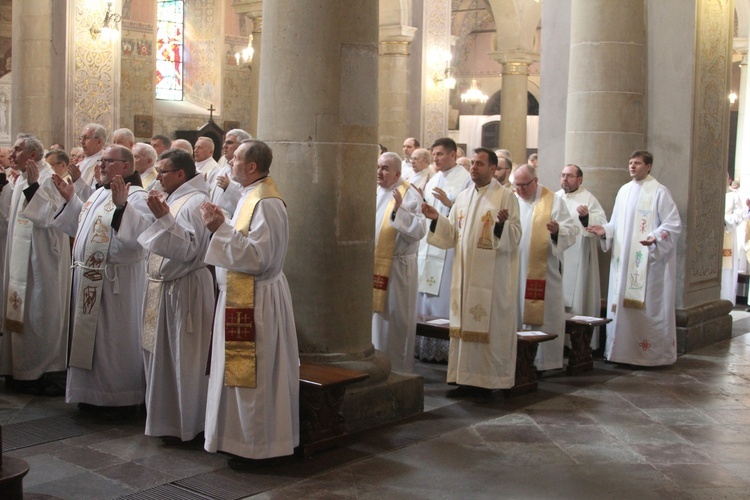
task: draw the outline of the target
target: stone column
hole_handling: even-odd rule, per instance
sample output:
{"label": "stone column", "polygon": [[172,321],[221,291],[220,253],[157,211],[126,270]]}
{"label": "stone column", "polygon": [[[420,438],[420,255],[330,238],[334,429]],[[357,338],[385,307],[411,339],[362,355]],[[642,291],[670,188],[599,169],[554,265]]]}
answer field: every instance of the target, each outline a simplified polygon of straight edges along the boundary
{"label": "stone column", "polygon": [[448,116],[449,98],[448,91],[441,85],[434,83],[432,76],[437,72],[444,73],[445,64],[442,54],[451,50],[451,2],[446,0],[423,0],[422,39],[422,98],[421,117],[422,143],[423,147],[430,147],[435,140],[446,136],[448,132]]}
{"label": "stone column", "polygon": [[644,25],[646,21],[644,0],[573,0],[571,7],[571,32],[567,108],[565,162],[579,165],[584,169],[587,188],[596,194],[607,214],[611,213],[617,191],[629,178],[627,167],[630,153],[645,146],[646,117],[645,100],[645,71],[646,45]]}
{"label": "stone column", "polygon": [[417,28],[406,26],[389,26],[380,28],[378,92],[379,99],[378,104],[379,125],[378,130],[378,142],[386,146],[388,150],[400,154],[404,139],[410,136],[408,113],[408,104],[409,100],[408,89],[408,69],[409,47]]}
{"label": "stone column", "polygon": [[509,150],[515,163],[520,164],[525,163],[527,157],[526,142],[528,99],[528,68],[531,63],[538,59],[538,54],[516,51],[503,51],[490,53],[490,57],[502,64],[501,115],[499,138],[500,148]]}
{"label": "stone column", "polygon": [[54,5],[53,0],[30,2],[23,0],[14,0],[12,4],[12,44],[13,48],[12,69],[13,84],[12,88],[11,145],[19,132],[36,134],[46,145],[51,140],[56,126],[54,102],[53,98],[54,66],[61,58],[55,56],[55,49],[61,48],[54,43],[52,21]]}
{"label": "stone column", "polygon": [[235,0],[232,4],[233,9],[241,19],[240,26],[243,35],[253,34],[253,41],[252,45],[254,52],[252,66],[250,71],[249,86],[249,123],[246,130],[254,137],[257,137],[258,105],[259,86],[261,67],[262,16],[263,0]]}
{"label": "stone column", "polygon": [[258,135],[274,149],[272,172],[288,205],[290,243],[284,267],[292,293],[301,358],[317,362],[340,364],[369,372],[368,386],[347,392],[343,410],[351,430],[422,411],[422,379],[389,373],[389,360],[374,350],[371,341],[372,296],[377,143],[378,4],[369,0],[277,0],[263,4],[264,42],[261,48],[265,62],[260,83]]}
{"label": "stone column", "polygon": [[748,39],[741,40],[735,39],[734,45],[735,49],[742,54],[742,61],[740,65],[740,83],[738,91],[738,119],[736,135],[735,168],[735,177],[739,176],[740,182],[740,192],[743,199],[750,198],[750,141],[750,123],[746,123],[749,117],[748,115],[747,100],[750,99],[750,79],[748,79]]}

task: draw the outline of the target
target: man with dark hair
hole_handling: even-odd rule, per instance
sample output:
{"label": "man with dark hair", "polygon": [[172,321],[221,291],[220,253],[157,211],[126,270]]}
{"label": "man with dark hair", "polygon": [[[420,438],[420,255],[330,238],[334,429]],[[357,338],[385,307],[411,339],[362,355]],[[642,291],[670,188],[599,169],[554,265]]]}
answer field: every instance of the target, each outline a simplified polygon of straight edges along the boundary
{"label": "man with dark hair", "polygon": [[[448,318],[450,307],[451,273],[454,252],[453,248],[440,248],[429,244],[426,238],[421,241],[418,255],[419,277],[417,310],[418,316]],[[463,167],[456,167],[456,143],[448,137],[436,140],[432,146],[432,157],[438,171],[429,181],[424,190],[424,197],[427,204],[433,207],[442,215],[447,217],[458,194],[472,184],[470,174]],[[417,350],[420,356],[426,352],[435,353],[434,360],[446,360],[448,343],[441,340],[420,337],[417,341]]]}
{"label": "man with dark hair", "polygon": [[411,157],[413,152],[420,147],[419,141],[412,137],[408,137],[404,142],[402,147],[403,153],[403,157],[401,169],[401,177],[408,180],[414,173],[411,163]]}
{"label": "man with dark hair", "polygon": [[[566,311],[573,314],[598,317],[600,313],[601,303],[597,241],[594,235],[584,229],[590,225],[600,225],[606,223],[606,215],[598,200],[583,185],[583,172],[577,165],[569,164],[563,167],[560,178],[561,189],[556,193],[564,202],[578,230],[573,244],[564,251],[563,294]],[[593,336],[592,347],[596,349],[600,346],[598,336]]]}
{"label": "man with dark hair", "polygon": [[629,171],[632,180],[619,189],[610,221],[603,225],[591,225],[586,229],[600,237],[603,250],[613,249],[607,305],[607,317],[613,320],[607,327],[606,358],[610,361],[643,366],[672,365],[676,360],[675,284],[677,279],[676,260],[677,243],[681,230],[681,222],[678,210],[668,189],[650,175],[653,157],[648,151],[639,150],[632,153],[629,160]]}
{"label": "man with dark hair", "polygon": [[451,292],[450,329],[451,333],[447,380],[460,386],[451,393],[458,395],[469,394],[472,390],[483,400],[490,399],[492,389],[510,388],[514,385],[517,332],[515,319],[518,270],[518,247],[521,236],[518,202],[512,192],[501,187],[492,175],[497,163],[497,156],[488,148],[476,148],[472,156],[470,174],[473,185],[459,194],[447,218],[426,202],[421,208],[431,223],[427,238],[430,243],[442,248],[455,248]]}
{"label": "man with dark hair", "polygon": [[131,211],[123,220],[117,237],[127,240],[135,239],[149,252],[147,273],[148,283],[144,307],[142,341],[146,379],[146,435],[161,437],[169,445],[195,439],[204,429],[208,380],[205,370],[208,359],[214,307],[213,279],[204,261],[210,234],[201,218],[200,206],[208,200],[208,187],[202,175],[197,174],[192,155],[180,149],[169,149],[161,154],[157,168],[158,176],[164,192],[151,191],[147,199],[148,207],[156,220],[148,229],[139,233],[140,222]]}
{"label": "man with dark hair", "polygon": [[45,159],[52,168],[54,172],[62,177],[69,176],[68,171],[68,166],[70,162],[69,156],[64,150],[58,149],[50,149],[44,156]]}
{"label": "man with dark hair", "polygon": [[36,203],[36,195],[27,208],[27,215],[54,225],[75,239],[73,251],[73,325],[66,393],[66,403],[79,403],[79,408],[107,418],[129,417],[144,400],[145,386],[141,340],[144,295],[146,286],[145,265],[146,250],[135,240],[120,238],[119,231],[124,219],[136,227],[130,231],[137,234],[145,231],[155,220],[146,203],[147,194],[140,184],[140,178],[134,171],[132,152],[124,146],[112,145],[102,151],[100,185],[85,203],[74,192],[74,187],[60,176],[52,175],[55,186],[67,203],[58,213],[50,204]]}
{"label": "man with dark hair", "polygon": [[[65,371],[68,334],[68,312],[70,292],[70,240],[63,232],[44,221],[31,220],[26,209],[33,200],[45,200],[58,209],[64,202],[52,183],[53,169],[42,158],[44,150],[41,142],[35,136],[20,134],[11,151],[11,159],[21,174],[12,193],[8,224],[6,258],[3,263],[5,271],[3,286],[3,335],[0,341],[0,374],[8,376],[11,387],[40,394],[63,395],[62,383],[58,386],[45,379],[47,374]],[[40,314],[39,307],[45,308],[50,314]]]}
{"label": "man with dark hair", "polygon": [[157,156],[167,150],[171,148],[172,142],[170,138],[164,135],[157,134],[153,136],[150,143],[152,147],[156,150]]}
{"label": "man with dark hair", "polygon": [[206,202],[201,208],[204,222],[213,234],[206,257],[206,263],[216,266],[216,277],[220,290],[214,327],[205,432],[205,449],[210,452],[222,451],[236,456],[228,461],[231,468],[246,469],[277,463],[276,458],[292,454],[299,441],[299,357],[291,297],[283,269],[288,242],[288,224],[285,204],[269,172],[272,160],[272,150],[260,140],[242,141],[235,152],[232,167],[233,179],[241,185],[241,198],[231,222],[227,222],[220,207]]}
{"label": "man with dark hair", "polygon": [[495,179],[504,187],[508,189],[513,189],[512,185],[509,179],[512,169],[512,162],[506,157],[498,157],[498,166],[494,174]]}

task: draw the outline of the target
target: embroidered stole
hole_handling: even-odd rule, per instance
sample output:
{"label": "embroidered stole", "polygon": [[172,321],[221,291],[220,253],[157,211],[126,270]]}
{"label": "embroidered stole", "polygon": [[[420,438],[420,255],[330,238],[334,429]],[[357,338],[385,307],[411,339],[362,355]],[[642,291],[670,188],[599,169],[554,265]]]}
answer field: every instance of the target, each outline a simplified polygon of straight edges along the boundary
{"label": "embroidered stole", "polygon": [[[387,297],[387,291],[395,246],[396,239],[398,231],[390,225],[391,215],[396,201],[392,197],[386,208],[382,221],[375,249],[374,266],[373,291],[373,312],[383,312],[385,308]],[[403,198],[410,186],[408,182],[402,181],[400,185],[396,188]]]}
{"label": "embroidered stole", "polygon": [[10,254],[8,287],[6,293],[6,312],[4,320],[4,328],[6,332],[23,333],[24,329],[24,315],[30,255],[31,255],[33,222],[22,215],[27,202],[20,186],[16,188],[18,195],[15,214],[14,228],[11,245],[9,245]]}
{"label": "embroidered stole", "polygon": [[[419,250],[419,260],[423,262],[422,271],[419,277],[418,287],[418,291],[422,293],[428,293],[432,295],[438,295],[440,290],[442,274],[446,259],[447,250],[431,245],[424,243]],[[438,199],[433,197],[432,200],[432,206],[442,215],[449,216],[448,209]],[[445,190],[447,181],[445,173],[435,174],[440,176],[435,186]],[[431,193],[425,193],[425,197],[432,196]]]}
{"label": "embroidered stole", "polygon": [[552,219],[552,211],[554,199],[554,193],[543,186],[539,201],[535,204],[532,219],[532,226],[529,247],[527,275],[524,300],[523,324],[532,325],[544,325],[544,303],[546,287],[546,279],[548,252],[550,241],[550,234],[546,226]]}
{"label": "embroidered stole", "polygon": [[[111,278],[107,269],[107,261],[112,235],[112,219],[116,208],[112,200],[111,189],[101,189],[94,201],[88,200],[81,211],[76,239],[84,238],[85,244],[84,258],[82,262],[75,261],[73,265],[83,270],[79,275],[79,283],[76,291],[76,308],[74,317],[73,336],[71,344],[69,366],[88,370],[92,370],[95,339],[104,279],[114,281],[114,294],[119,293],[116,270]],[[107,200],[95,208],[93,213],[89,216],[92,207],[103,195]],[[128,195],[144,189],[139,186],[130,186]],[[89,217],[94,221],[89,224],[85,233],[86,222]]]}
{"label": "embroidered stole", "polygon": [[[161,295],[164,279],[161,273],[161,267],[165,259],[165,257],[152,252],[149,255],[147,266],[147,275],[148,281],[146,294],[143,329],[141,339],[142,348],[152,354],[154,351],[158,326],[158,315],[160,308]],[[190,198],[199,193],[198,190],[183,196],[177,200],[170,207],[170,212],[176,220],[179,211]],[[189,329],[192,322],[188,320],[186,327]],[[188,316],[191,314],[188,308]],[[191,333],[188,329],[187,333]]]}
{"label": "embroidered stole", "polygon": [[[641,185],[639,196],[637,201],[630,231],[625,227],[626,217],[618,215],[618,221],[617,234],[621,234],[624,238],[615,238],[613,256],[622,255],[622,242],[626,236],[630,239],[630,245],[625,276],[626,281],[623,302],[623,307],[641,309],[645,308],[645,299],[648,265],[649,247],[642,245],[640,241],[645,240],[653,228],[654,220],[654,205],[655,197],[659,183],[650,174]],[[619,281],[621,273],[617,273],[617,280],[613,295],[613,309],[618,302],[620,287]]]}
{"label": "embroidered stole", "polygon": [[[255,277],[251,274],[227,270],[227,277],[225,320],[225,363],[224,384],[228,387],[257,387],[254,309]],[[234,229],[247,237],[256,206],[263,199],[275,198],[282,199],[279,191],[272,178],[267,177],[258,182],[258,186],[249,194],[238,211],[234,224]]]}
{"label": "embroidered stole", "polygon": [[[460,213],[456,217],[457,247],[453,268],[451,287],[450,336],[468,342],[489,343],[489,334],[496,260],[496,252],[494,248],[494,229],[497,213],[501,207],[504,190],[493,183],[481,192],[474,189],[466,207],[454,206]],[[466,213],[464,220],[464,209]]]}
{"label": "embroidered stole", "polygon": [[144,174],[140,176],[141,178],[143,188],[146,189],[156,180],[157,174],[155,168],[151,168],[144,173]]}

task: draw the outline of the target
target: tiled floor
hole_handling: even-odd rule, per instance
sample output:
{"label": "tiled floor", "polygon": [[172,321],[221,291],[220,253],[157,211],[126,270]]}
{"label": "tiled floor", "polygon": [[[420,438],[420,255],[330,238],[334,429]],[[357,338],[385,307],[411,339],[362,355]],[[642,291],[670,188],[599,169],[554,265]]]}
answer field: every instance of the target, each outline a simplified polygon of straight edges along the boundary
{"label": "tiled floor", "polygon": [[682,357],[670,368],[632,370],[598,361],[593,372],[568,378],[561,372],[546,375],[537,393],[510,400],[498,395],[490,405],[446,398],[445,367],[419,363],[417,370],[425,379],[425,412],[421,417],[356,436],[348,446],[321,453],[305,461],[297,461],[258,472],[240,473],[227,469],[225,458],[196,449],[164,448],[160,440],[143,436],[143,419],[116,426],[83,419],[61,399],[13,395],[0,388],[0,421],[6,455],[26,459],[32,468],[23,484],[27,499],[69,498],[232,499],[256,495],[262,498],[576,498],[638,498],[750,498],[750,333],[750,315],[735,313],[736,337]]}

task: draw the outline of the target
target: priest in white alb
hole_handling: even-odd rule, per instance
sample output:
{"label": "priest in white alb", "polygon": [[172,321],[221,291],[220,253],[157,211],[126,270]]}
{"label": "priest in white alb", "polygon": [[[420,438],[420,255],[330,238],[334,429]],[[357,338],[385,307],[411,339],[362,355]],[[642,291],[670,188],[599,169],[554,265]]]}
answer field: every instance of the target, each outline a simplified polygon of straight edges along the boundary
{"label": "priest in white alb", "polygon": [[728,300],[735,304],[739,271],[742,264],[742,260],[746,258],[746,254],[739,242],[738,233],[738,228],[750,218],[750,198],[743,203],[738,192],[728,188],[725,197],[724,230],[723,236],[722,255],[721,299]]}
{"label": "priest in white alb", "polygon": [[517,321],[519,330],[539,331],[558,335],[557,339],[540,343],[534,365],[538,371],[562,368],[565,332],[565,312],[561,271],[564,251],[573,244],[578,230],[561,198],[540,184],[534,166],[523,164],[514,173],[514,185],[519,203],[521,225],[523,233],[520,246],[520,254],[517,309],[518,313]]}
{"label": "priest in white alb", "polygon": [[[556,193],[564,202],[578,230],[574,243],[564,252],[563,289],[565,310],[571,314],[598,317],[601,313],[601,299],[598,254],[598,241],[594,235],[584,229],[589,225],[600,225],[606,223],[606,215],[598,199],[583,186],[583,172],[577,165],[569,164],[563,167],[561,174],[561,189]],[[592,348],[599,349],[599,337],[594,334],[591,343]]]}
{"label": "priest in white alb", "polygon": [[215,301],[212,277],[204,261],[210,236],[201,217],[200,206],[208,200],[208,188],[203,176],[197,172],[193,158],[184,150],[170,149],[162,153],[157,167],[158,177],[165,192],[151,191],[146,202],[156,220],[145,232],[136,232],[140,227],[140,220],[126,212],[118,234],[121,239],[135,239],[149,252],[147,273],[148,283],[144,305],[142,344],[146,377],[146,435],[160,437],[167,445],[194,440],[204,430],[208,377],[206,373]]}
{"label": "priest in white alb", "polygon": [[[52,183],[53,169],[43,158],[44,150],[42,143],[34,136],[22,134],[18,136],[11,153],[11,160],[21,173],[13,190],[6,188],[12,195],[9,215],[4,279],[2,296],[4,300],[3,333],[0,344],[0,374],[10,377],[10,385],[25,392],[54,395],[61,395],[62,387],[56,387],[44,378],[45,373],[65,372],[68,338],[68,314],[70,291],[70,242],[68,236],[45,220],[41,221],[31,220],[26,213],[29,203],[36,197],[47,198],[54,207],[62,206],[63,200]],[[40,309],[50,313],[40,313]]]}
{"label": "priest in white alb", "polygon": [[[418,288],[417,313],[419,318],[441,318],[448,319],[450,306],[451,275],[454,251],[453,247],[446,249],[429,244],[426,238],[420,242],[418,253],[418,271],[419,275]],[[458,194],[473,184],[469,174],[464,168],[456,165],[457,146],[452,138],[439,138],[432,144],[432,157],[438,172],[426,184],[423,195],[427,204],[433,207],[442,215],[447,217]],[[448,357],[448,342],[438,339],[419,337],[416,342],[416,353],[420,359],[435,361],[446,361]]]}
{"label": "priest in white alb", "polygon": [[208,137],[202,136],[197,138],[194,147],[194,155],[196,170],[203,175],[206,182],[209,187],[215,184],[216,178],[220,170],[218,163],[213,157],[215,146],[213,140]]}
{"label": "priest in white alb", "polygon": [[424,194],[427,184],[432,176],[432,171],[429,166],[431,157],[429,151],[419,147],[412,152],[411,161],[412,172],[409,178],[403,177],[403,171],[402,173],[402,177],[413,186],[418,189],[420,193]]}
{"label": "priest in white alb", "polygon": [[272,150],[262,141],[250,140],[243,142],[235,152],[232,167],[233,178],[242,186],[242,197],[231,221],[226,221],[221,207],[208,203],[202,206],[204,223],[213,234],[205,261],[215,266],[219,293],[213,335],[205,432],[205,449],[210,452],[222,451],[233,455],[228,466],[238,469],[248,469],[277,463],[277,458],[291,455],[299,442],[299,356],[291,297],[283,266],[288,244],[288,224],[285,204],[269,172],[272,161]]}
{"label": "priest in white alb", "polygon": [[609,361],[642,366],[672,365],[676,360],[675,288],[677,279],[676,252],[681,226],[679,212],[668,189],[650,175],[654,157],[647,151],[636,151],[631,154],[629,164],[630,182],[621,187],[617,195],[611,219],[608,223],[600,226],[589,226],[587,230],[599,236],[603,250],[612,250],[607,308],[607,317],[613,319],[607,328],[605,356]]}
{"label": "priest in white alb", "polygon": [[53,224],[75,239],[73,251],[73,326],[66,391],[66,403],[78,403],[81,410],[109,417],[130,416],[144,400],[145,384],[141,338],[144,296],[146,287],[146,250],[135,240],[118,238],[118,231],[124,217],[135,217],[136,232],[144,232],[155,220],[146,202],[147,194],[140,185],[140,178],[134,170],[133,152],[123,146],[111,145],[103,151],[101,161],[101,185],[84,204],[75,194],[74,185],[53,174],[53,183],[67,203],[57,214],[49,203],[42,203],[36,195],[26,209],[39,219],[54,219]]}
{"label": "priest in white alb", "polygon": [[485,148],[474,149],[470,174],[473,185],[458,195],[448,217],[441,215],[437,209],[428,203],[422,205],[423,212],[431,224],[427,236],[429,243],[442,248],[455,248],[450,299],[450,348],[446,381],[460,385],[457,390],[459,394],[479,389],[481,398],[489,398],[491,390],[512,387],[515,381],[517,331],[515,322],[519,246],[521,231],[518,202],[511,191],[501,186],[493,177],[498,158],[493,151]]}
{"label": "priest in white alb", "polygon": [[414,347],[416,331],[417,267],[416,256],[419,242],[425,235],[426,228],[424,216],[421,211],[422,198],[419,192],[401,177],[401,160],[396,153],[386,152],[379,157],[377,167],[377,187],[375,230],[375,262],[373,288],[372,342],[375,348],[388,354],[393,372],[411,372],[414,364]]}

